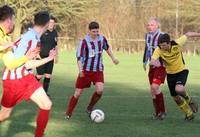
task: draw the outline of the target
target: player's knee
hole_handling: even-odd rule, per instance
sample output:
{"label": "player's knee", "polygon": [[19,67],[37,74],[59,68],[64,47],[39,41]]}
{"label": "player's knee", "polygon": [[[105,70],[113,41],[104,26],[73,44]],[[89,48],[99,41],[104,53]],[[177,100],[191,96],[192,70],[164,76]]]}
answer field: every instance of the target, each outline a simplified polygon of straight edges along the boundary
{"label": "player's knee", "polygon": [[79,98],[82,92],[82,90],[76,90],[74,96],[77,98]]}
{"label": "player's knee", "polygon": [[103,89],[98,89],[100,90],[96,90],[97,94],[102,94],[103,93]]}
{"label": "player's knee", "polygon": [[45,78],[51,78],[51,74],[45,74]]}
{"label": "player's knee", "polygon": [[44,101],[40,107],[42,109],[46,109],[47,110],[51,109],[52,105],[52,103],[49,99],[45,101],[45,103]]}
{"label": "player's knee", "polygon": [[159,85],[155,84],[152,84],[151,87],[151,91],[156,94],[157,92],[161,92],[159,90]]}
{"label": "player's knee", "polygon": [[178,92],[183,92],[184,90],[184,86],[182,85],[176,85],[175,89],[177,93]]}
{"label": "player's knee", "polygon": [[3,113],[5,114],[1,115],[0,120],[0,122],[2,122],[9,118],[10,117],[10,113]]}
{"label": "player's knee", "polygon": [[51,109],[52,105],[52,102],[49,100],[45,106],[46,106],[46,109]]}
{"label": "player's knee", "polygon": [[96,86],[96,91],[98,94],[102,94],[103,90],[103,86],[98,86],[97,88]]}
{"label": "player's knee", "polygon": [[41,79],[42,77],[42,75],[36,75],[37,80],[38,79]]}

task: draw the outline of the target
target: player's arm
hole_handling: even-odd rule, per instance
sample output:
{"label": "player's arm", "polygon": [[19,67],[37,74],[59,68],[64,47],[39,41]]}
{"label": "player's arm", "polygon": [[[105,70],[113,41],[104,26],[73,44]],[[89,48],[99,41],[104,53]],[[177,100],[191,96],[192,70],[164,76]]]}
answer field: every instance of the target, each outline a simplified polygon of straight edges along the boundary
{"label": "player's arm", "polygon": [[176,43],[178,43],[178,45],[183,46],[184,46],[184,45],[186,42],[188,37],[200,37],[200,33],[194,32],[188,32],[186,33],[182,36],[176,40]]}
{"label": "player's arm", "polygon": [[58,35],[56,30],[55,39],[55,44],[56,54],[57,52],[55,59],[55,63],[58,63],[58,46],[57,48],[58,40]]}
{"label": "player's arm", "polygon": [[194,32],[187,32],[185,35],[188,37],[200,37],[200,33]]}
{"label": "player's arm", "polygon": [[77,59],[77,63],[79,74],[80,77],[84,77],[83,68],[82,63],[83,57],[85,53],[85,51],[86,41],[82,40],[81,40],[77,48],[76,55]]}
{"label": "player's arm", "polygon": [[154,52],[151,59],[150,65],[152,65],[156,67],[160,67],[161,65],[159,61],[158,60],[159,56],[160,58],[160,51],[159,47],[157,47]]}
{"label": "player's arm", "polygon": [[18,67],[24,64],[29,60],[34,58],[38,53],[39,51],[37,49],[33,49],[33,50],[28,51],[25,56],[23,56],[19,58],[15,58],[14,54],[10,51],[7,51],[2,57],[3,62],[8,69],[10,70]]}
{"label": "player's arm", "polygon": [[12,46],[10,45],[1,45],[0,48],[0,52],[1,52],[10,48],[12,48]]}
{"label": "player's arm", "polygon": [[116,58],[115,57],[112,51],[112,50],[111,46],[110,48],[107,41],[105,37],[103,39],[103,48],[107,53],[112,60],[115,65],[119,64],[119,60]]}
{"label": "player's arm", "polygon": [[49,52],[49,56],[40,60],[29,60],[29,61],[25,63],[25,67],[28,69],[35,68],[47,63],[48,62],[54,59],[56,55],[56,51],[57,50],[53,49]]}
{"label": "player's arm", "polygon": [[112,50],[110,49],[112,48],[108,48],[108,50],[106,50],[107,53],[110,57],[115,65],[119,64],[119,60],[116,58],[115,57],[113,54]]}
{"label": "player's arm", "polygon": [[145,47],[143,57],[143,66],[145,72],[146,70],[146,66],[148,62],[148,53],[147,40],[147,35],[146,33],[145,42]]}
{"label": "player's arm", "polygon": [[82,64],[81,60],[78,60],[77,63],[78,68],[79,72],[79,76],[82,77],[84,77],[83,68],[82,69]]}

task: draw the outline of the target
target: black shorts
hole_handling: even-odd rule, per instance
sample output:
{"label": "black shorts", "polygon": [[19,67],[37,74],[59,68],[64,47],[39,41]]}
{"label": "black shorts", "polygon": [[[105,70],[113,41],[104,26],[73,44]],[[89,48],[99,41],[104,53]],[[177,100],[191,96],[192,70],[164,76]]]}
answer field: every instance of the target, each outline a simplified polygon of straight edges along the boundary
{"label": "black shorts", "polygon": [[168,87],[170,91],[171,96],[176,96],[178,95],[176,91],[175,90],[176,85],[181,85],[185,86],[187,79],[189,71],[189,70],[186,69],[182,71],[175,74],[167,74],[167,79]]}
{"label": "black shorts", "polygon": [[[52,74],[53,70],[54,62],[54,60],[51,61],[43,65],[36,68],[37,72],[38,75],[51,74]],[[46,58],[44,56],[42,57],[41,55],[41,58]]]}

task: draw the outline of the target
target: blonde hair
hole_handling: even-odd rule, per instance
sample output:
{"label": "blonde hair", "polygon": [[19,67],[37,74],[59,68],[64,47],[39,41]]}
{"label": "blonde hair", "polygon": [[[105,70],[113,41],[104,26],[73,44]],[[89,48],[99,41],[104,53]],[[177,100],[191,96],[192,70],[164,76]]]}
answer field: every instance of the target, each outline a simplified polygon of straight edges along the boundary
{"label": "blonde hair", "polygon": [[151,17],[148,22],[148,23],[152,21],[155,21],[158,26],[159,29],[161,27],[160,20],[159,19],[155,17]]}

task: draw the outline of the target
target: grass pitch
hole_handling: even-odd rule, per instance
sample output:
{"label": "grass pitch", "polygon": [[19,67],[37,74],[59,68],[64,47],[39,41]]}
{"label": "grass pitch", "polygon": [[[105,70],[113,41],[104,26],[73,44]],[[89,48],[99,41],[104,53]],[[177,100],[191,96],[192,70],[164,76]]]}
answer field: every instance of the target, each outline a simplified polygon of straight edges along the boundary
{"label": "grass pitch", "polygon": [[[55,65],[53,76],[49,91],[52,97],[53,106],[50,119],[45,133],[45,137],[199,137],[199,132],[200,114],[197,113],[194,121],[188,122],[184,121],[184,115],[175,104],[170,96],[166,83],[161,88],[165,96],[165,100],[167,109],[167,118],[162,121],[153,120],[151,119],[153,111],[152,102],[150,97],[147,75],[143,70],[142,65],[142,54],[135,54],[129,55],[121,53],[116,54],[120,61],[119,65],[115,66],[108,57],[104,53],[105,79],[105,86],[104,93],[102,98],[95,107],[101,109],[105,112],[105,120],[103,123],[99,124],[92,123],[88,116],[85,112],[87,105],[94,90],[94,87],[85,90],[80,98],[72,117],[68,122],[64,118],[64,114],[66,107],[71,95],[74,93],[74,85],[77,75],[77,70],[75,52],[71,51],[59,53],[59,63]],[[10,119],[0,124],[0,137],[30,137],[34,136],[35,125],[35,121],[38,109],[36,105],[31,102],[26,102],[24,101],[16,106]],[[199,56],[186,56],[185,60],[190,72],[188,79],[187,88],[189,92],[197,102],[199,102],[200,92],[200,69]],[[2,91],[0,91],[0,96],[2,95]]]}

